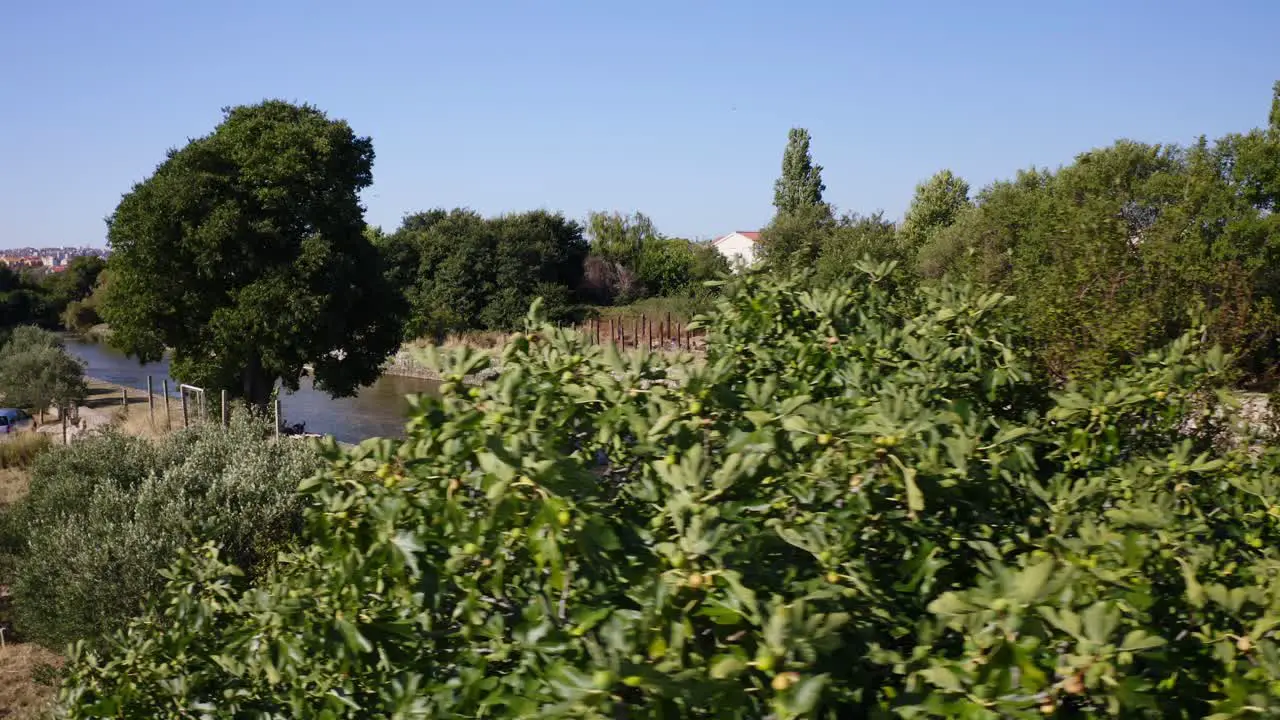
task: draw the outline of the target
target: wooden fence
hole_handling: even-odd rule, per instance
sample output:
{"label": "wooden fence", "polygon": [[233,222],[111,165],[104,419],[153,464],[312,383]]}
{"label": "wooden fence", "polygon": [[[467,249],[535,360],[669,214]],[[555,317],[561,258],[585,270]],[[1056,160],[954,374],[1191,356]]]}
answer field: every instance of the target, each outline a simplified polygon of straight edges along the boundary
{"label": "wooden fence", "polygon": [[573,328],[590,341],[600,344],[614,344],[621,348],[642,348],[658,351],[702,351],[705,347],[705,334],[701,331],[689,331],[682,323],[674,322],[668,313],[665,318],[655,319],[643,315],[625,318],[593,318]]}

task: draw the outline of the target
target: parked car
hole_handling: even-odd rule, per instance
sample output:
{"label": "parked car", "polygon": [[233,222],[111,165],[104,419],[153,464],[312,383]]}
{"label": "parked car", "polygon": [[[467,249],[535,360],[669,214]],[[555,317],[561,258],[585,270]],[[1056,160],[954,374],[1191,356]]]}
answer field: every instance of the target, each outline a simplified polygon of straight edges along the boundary
{"label": "parked car", "polygon": [[10,408],[0,408],[0,435],[6,435],[33,428],[33,421],[30,415],[20,409]]}

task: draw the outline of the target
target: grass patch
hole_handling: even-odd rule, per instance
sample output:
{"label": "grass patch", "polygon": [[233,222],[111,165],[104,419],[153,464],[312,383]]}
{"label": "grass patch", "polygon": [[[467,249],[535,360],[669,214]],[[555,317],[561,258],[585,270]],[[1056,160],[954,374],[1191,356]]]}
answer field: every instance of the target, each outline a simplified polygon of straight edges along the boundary
{"label": "grass patch", "polygon": [[39,680],[42,675],[47,673],[44,668],[61,666],[63,659],[57,654],[35,644],[6,642],[5,648],[0,649],[0,717],[9,720],[32,720],[47,716],[56,688]]}
{"label": "grass patch", "polygon": [[595,309],[601,319],[620,319],[630,322],[643,318],[652,323],[665,323],[669,317],[672,323],[687,324],[694,316],[709,309],[710,303],[706,299],[689,297],[660,297],[641,300],[627,305],[600,307]]}
{"label": "grass patch", "polygon": [[26,468],[34,461],[37,456],[49,448],[52,444],[51,438],[46,433],[28,432],[22,432],[0,439],[0,470]]}
{"label": "grass patch", "polygon": [[[183,427],[180,397],[169,397],[167,420],[162,387],[154,387],[154,409],[149,405],[146,390],[129,388],[87,377],[88,394],[84,406],[90,411],[104,414],[111,425],[128,435],[143,437],[158,437]],[[189,419],[192,424],[198,422],[194,406],[189,408]],[[211,406],[207,409],[215,415],[219,412],[218,408]]]}
{"label": "grass patch", "polygon": [[0,513],[6,507],[16,502],[26,495],[29,485],[29,476],[25,469],[17,468],[5,468],[0,470]]}

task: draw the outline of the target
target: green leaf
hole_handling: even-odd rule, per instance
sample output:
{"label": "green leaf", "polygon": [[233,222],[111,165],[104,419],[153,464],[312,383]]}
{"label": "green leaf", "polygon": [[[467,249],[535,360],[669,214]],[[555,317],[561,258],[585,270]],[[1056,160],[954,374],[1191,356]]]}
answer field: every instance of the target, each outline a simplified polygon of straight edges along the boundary
{"label": "green leaf", "polygon": [[916,481],[916,472],[915,468],[907,467],[903,467],[902,470],[907,493],[908,505],[909,509],[913,512],[918,512],[923,510],[925,506],[924,496]]}
{"label": "green leaf", "polygon": [[1121,651],[1134,652],[1156,648],[1165,645],[1165,640],[1157,636],[1149,635],[1141,630],[1132,630],[1125,637],[1119,648]]}
{"label": "green leaf", "polygon": [[1193,569],[1190,565],[1183,561],[1179,560],[1182,570],[1186,590],[1187,600],[1193,607],[1200,608],[1204,606],[1206,598],[1204,589],[1197,580]]}
{"label": "green leaf", "polygon": [[784,429],[790,432],[800,433],[807,432],[810,426],[804,417],[797,415],[788,415],[783,418],[781,425]]}
{"label": "green leaf", "polygon": [[964,688],[958,676],[948,668],[939,665],[935,665],[919,671],[918,674],[927,681],[933,685],[949,692],[963,692]]}
{"label": "green leaf", "polygon": [[417,554],[425,550],[424,546],[420,543],[415,535],[406,531],[399,531],[390,540],[413,575],[417,575],[419,571],[417,559]]}
{"label": "green leaf", "polygon": [[1012,599],[1024,603],[1030,603],[1038,599],[1045,585],[1055,569],[1055,563],[1051,560],[1045,560],[1028,568],[1019,573],[1012,589]]}
{"label": "green leaf", "polygon": [[713,679],[722,680],[734,677],[743,671],[747,666],[745,662],[740,658],[734,655],[722,655],[713,659],[710,670],[710,675]]}
{"label": "green leaf", "polygon": [[791,695],[787,703],[790,710],[797,715],[804,715],[812,712],[821,698],[823,690],[829,677],[826,673],[804,677],[791,689]]}
{"label": "green leaf", "polygon": [[504,482],[511,482],[517,475],[516,468],[501,459],[495,454],[487,450],[481,450],[476,453],[476,459],[480,467],[484,472],[493,476]]}

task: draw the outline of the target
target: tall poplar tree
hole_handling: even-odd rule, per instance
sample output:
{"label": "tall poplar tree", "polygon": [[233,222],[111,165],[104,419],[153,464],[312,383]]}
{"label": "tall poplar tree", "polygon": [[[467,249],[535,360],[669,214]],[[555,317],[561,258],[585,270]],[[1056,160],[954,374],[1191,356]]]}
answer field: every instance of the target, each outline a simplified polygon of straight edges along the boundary
{"label": "tall poplar tree", "polygon": [[793,215],[807,208],[828,208],[822,197],[826,188],[821,179],[822,166],[814,164],[810,151],[810,134],[805,128],[792,128],[789,132],[787,146],[783,156],[782,173],[775,185],[774,205],[780,215]]}

